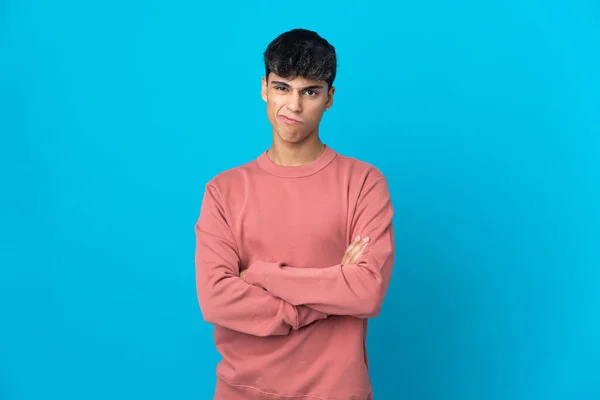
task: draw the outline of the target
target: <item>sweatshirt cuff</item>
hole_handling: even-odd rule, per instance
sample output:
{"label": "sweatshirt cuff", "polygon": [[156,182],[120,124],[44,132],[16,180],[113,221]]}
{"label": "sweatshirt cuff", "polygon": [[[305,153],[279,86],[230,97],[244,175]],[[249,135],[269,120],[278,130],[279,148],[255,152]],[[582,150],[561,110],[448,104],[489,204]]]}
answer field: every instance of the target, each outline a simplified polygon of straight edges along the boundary
{"label": "sweatshirt cuff", "polygon": [[275,269],[283,266],[283,263],[278,262],[254,261],[247,269],[245,275],[245,279],[247,283],[264,289],[265,290],[269,291],[270,287],[269,277],[269,273]]}

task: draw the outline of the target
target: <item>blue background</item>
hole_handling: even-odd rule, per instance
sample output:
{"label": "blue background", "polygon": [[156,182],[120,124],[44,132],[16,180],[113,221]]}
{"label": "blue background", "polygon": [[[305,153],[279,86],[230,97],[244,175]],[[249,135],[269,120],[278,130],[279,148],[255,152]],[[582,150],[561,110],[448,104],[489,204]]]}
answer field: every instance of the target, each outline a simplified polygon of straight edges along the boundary
{"label": "blue background", "polygon": [[77,1],[5,1],[0,4],[0,97],[2,237],[0,243],[0,400],[63,399],[211,399],[218,356],[212,342],[212,328],[202,320],[196,298],[193,261],[194,231],[205,182],[221,170],[252,160],[270,145],[271,135],[260,93],[263,48],[279,33],[298,26],[316,30],[335,45],[339,56],[336,102],[322,124],[322,139],[337,151],[375,164],[388,176],[396,209],[397,259],[393,280],[381,316],[372,322],[368,340],[376,400],[599,399],[600,393],[600,7],[596,1],[471,1],[331,2]]}

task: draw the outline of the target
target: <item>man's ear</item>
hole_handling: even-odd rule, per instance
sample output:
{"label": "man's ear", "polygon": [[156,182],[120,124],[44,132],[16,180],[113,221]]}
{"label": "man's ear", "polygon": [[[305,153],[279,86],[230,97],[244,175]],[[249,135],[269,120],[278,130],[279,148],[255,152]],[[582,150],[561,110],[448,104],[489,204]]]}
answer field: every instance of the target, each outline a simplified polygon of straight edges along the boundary
{"label": "man's ear", "polygon": [[267,102],[267,84],[268,86],[267,78],[264,76],[263,75],[262,82],[261,96],[264,101]]}
{"label": "man's ear", "polygon": [[328,93],[328,97],[325,108],[327,110],[331,108],[333,104],[333,102],[335,91],[335,87],[332,86],[329,90]]}

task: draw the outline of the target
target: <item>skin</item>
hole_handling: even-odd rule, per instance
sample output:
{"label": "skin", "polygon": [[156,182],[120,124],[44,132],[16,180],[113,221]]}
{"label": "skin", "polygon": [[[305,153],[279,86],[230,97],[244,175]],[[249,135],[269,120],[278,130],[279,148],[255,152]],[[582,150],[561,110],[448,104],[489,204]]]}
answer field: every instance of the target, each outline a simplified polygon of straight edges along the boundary
{"label": "skin", "polygon": [[332,107],[335,91],[334,87],[329,88],[325,81],[314,81],[299,77],[289,80],[270,72],[268,79],[263,76],[261,95],[266,104],[267,116],[272,127],[272,145],[267,154],[272,161],[282,166],[297,166],[312,162],[320,156],[325,148],[319,137],[319,126],[324,112]]}
{"label": "skin", "polygon": [[[319,138],[319,126],[325,111],[331,108],[335,91],[334,87],[330,88],[326,81],[314,81],[299,77],[288,79],[277,75],[271,72],[268,77],[263,77],[261,95],[267,106],[267,116],[272,126],[272,146],[266,153],[272,161],[283,166],[299,166],[316,160],[325,151],[325,146]],[[358,261],[369,241],[369,237],[362,238],[358,235],[348,247],[342,256],[341,264],[354,264]],[[245,280],[245,269],[240,274],[240,278]]]}
{"label": "skin", "polygon": [[353,264],[357,263],[364,250],[370,241],[370,237],[361,238],[361,236],[357,236],[354,240],[348,247],[345,252],[342,258],[341,264]]}

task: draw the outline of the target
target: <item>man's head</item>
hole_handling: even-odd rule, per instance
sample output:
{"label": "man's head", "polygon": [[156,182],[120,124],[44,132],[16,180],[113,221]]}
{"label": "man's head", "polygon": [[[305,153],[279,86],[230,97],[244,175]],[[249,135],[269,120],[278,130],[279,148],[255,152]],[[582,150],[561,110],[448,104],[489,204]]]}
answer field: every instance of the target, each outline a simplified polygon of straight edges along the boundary
{"label": "man's head", "polygon": [[332,106],[335,89],[333,85],[336,74],[337,60],[334,47],[315,32],[302,29],[294,29],[279,36],[270,43],[264,54],[265,69],[266,73],[262,83],[262,97],[267,104],[267,115],[275,133],[284,141],[298,143],[318,133],[318,128],[324,111]]}

